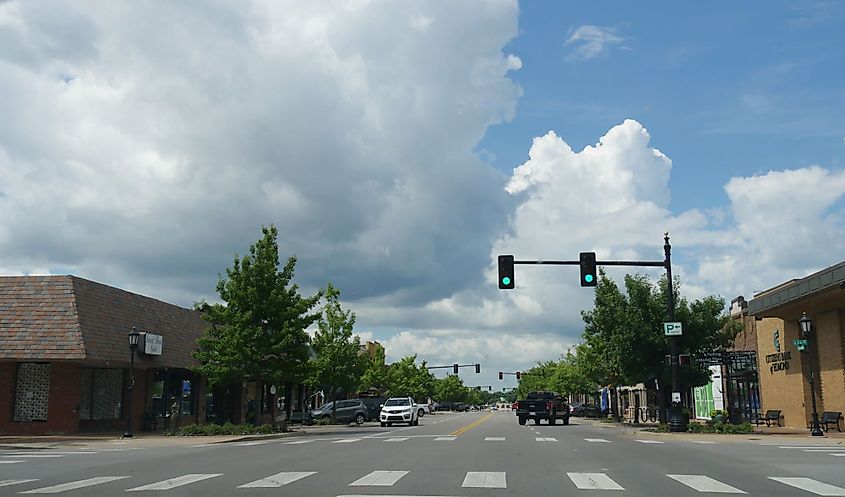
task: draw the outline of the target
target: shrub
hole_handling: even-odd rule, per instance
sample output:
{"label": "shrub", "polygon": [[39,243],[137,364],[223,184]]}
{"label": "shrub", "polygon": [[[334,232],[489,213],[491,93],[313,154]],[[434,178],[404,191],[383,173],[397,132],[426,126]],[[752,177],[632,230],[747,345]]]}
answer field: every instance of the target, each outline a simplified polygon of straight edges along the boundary
{"label": "shrub", "polygon": [[727,423],[721,423],[705,424],[691,423],[688,427],[688,432],[693,433],[707,433],[730,434],[749,434],[754,433],[754,427],[749,423],[740,424],[736,425]]}
{"label": "shrub", "polygon": [[281,432],[281,428],[274,429],[272,425],[267,424],[258,426],[247,424],[234,425],[228,422],[222,425],[212,424],[205,424],[201,425],[195,424],[184,426],[179,429],[178,435],[183,436],[210,436],[233,435],[268,434],[276,432]]}

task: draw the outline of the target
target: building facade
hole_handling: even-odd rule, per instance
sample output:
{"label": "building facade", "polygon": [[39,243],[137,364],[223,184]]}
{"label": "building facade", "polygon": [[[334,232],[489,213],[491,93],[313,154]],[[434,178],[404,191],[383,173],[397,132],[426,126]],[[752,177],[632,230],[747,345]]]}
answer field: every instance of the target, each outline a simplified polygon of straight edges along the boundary
{"label": "building facade", "polygon": [[[803,278],[789,281],[757,295],[748,303],[747,314],[753,322],[746,322],[746,328],[753,327],[757,337],[760,391],[762,399],[762,411],[773,409],[781,410],[785,427],[806,428],[813,412],[809,377],[810,365],[815,373],[814,378],[818,413],[829,411],[845,412],[845,316],[845,261],[838,264]],[[812,320],[813,328],[806,351],[799,351],[795,340],[803,339],[798,321],[804,312]]]}
{"label": "building facade", "polygon": [[135,357],[132,414],[134,430],[162,428],[171,421],[179,425],[206,421],[206,380],[190,370],[198,364],[192,355],[207,325],[198,312],[74,276],[0,277],[0,435],[40,435],[122,431],[126,428],[130,357],[128,334],[134,328],[143,333]]}

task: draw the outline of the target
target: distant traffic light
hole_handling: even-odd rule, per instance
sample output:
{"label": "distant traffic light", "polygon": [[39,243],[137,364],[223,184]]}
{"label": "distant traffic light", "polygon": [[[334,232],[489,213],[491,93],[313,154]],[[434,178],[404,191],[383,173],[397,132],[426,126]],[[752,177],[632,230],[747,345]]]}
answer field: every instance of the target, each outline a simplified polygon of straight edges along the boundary
{"label": "distant traffic light", "polygon": [[583,287],[594,287],[597,285],[596,254],[593,252],[580,252],[580,285]]}
{"label": "distant traffic light", "polygon": [[480,365],[481,364],[477,363],[475,365],[475,370],[476,374],[479,374],[481,372]]}
{"label": "distant traffic light", "polygon": [[503,380],[503,372],[500,371],[498,374],[499,380]]}
{"label": "distant traffic light", "polygon": [[516,379],[519,380],[520,380],[521,376],[521,374],[518,370],[515,374],[516,375]]}
{"label": "distant traffic light", "polygon": [[457,375],[459,370],[459,366],[456,362],[454,365],[453,363],[453,371],[455,375]]}
{"label": "distant traffic light", "polygon": [[498,289],[515,289],[514,276],[514,255],[498,255]]}

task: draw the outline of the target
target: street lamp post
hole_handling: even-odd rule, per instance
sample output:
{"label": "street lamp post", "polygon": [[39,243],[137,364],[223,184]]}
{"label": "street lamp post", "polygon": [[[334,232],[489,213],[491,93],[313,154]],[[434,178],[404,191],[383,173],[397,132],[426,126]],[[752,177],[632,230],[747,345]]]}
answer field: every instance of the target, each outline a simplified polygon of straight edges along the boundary
{"label": "street lamp post", "polygon": [[127,421],[127,428],[124,434],[124,438],[129,438],[133,437],[132,401],[134,381],[134,362],[135,352],[139,342],[140,334],[134,326],[128,335],[130,352],[130,372],[128,384],[128,389],[127,408],[128,412]]}
{"label": "street lamp post", "polygon": [[[812,355],[807,347],[809,374],[809,381],[811,389],[812,407],[812,419],[811,436],[824,436],[819,424],[816,402],[814,382],[814,374],[812,362]],[[808,341],[812,333],[812,321],[804,312],[799,320],[802,336]]]}

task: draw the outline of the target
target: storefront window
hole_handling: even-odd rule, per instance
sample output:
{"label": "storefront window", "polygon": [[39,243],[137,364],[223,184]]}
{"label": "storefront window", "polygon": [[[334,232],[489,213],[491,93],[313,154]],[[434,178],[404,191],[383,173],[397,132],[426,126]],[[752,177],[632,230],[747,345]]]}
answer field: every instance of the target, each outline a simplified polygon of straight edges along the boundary
{"label": "storefront window", "polygon": [[80,391],[80,420],[113,420],[122,418],[122,400],[124,392],[124,381],[125,370],[121,369],[89,368],[82,368]]}
{"label": "storefront window", "polygon": [[18,422],[41,421],[47,421],[49,393],[50,363],[19,363],[17,369],[14,411],[14,421]]}

